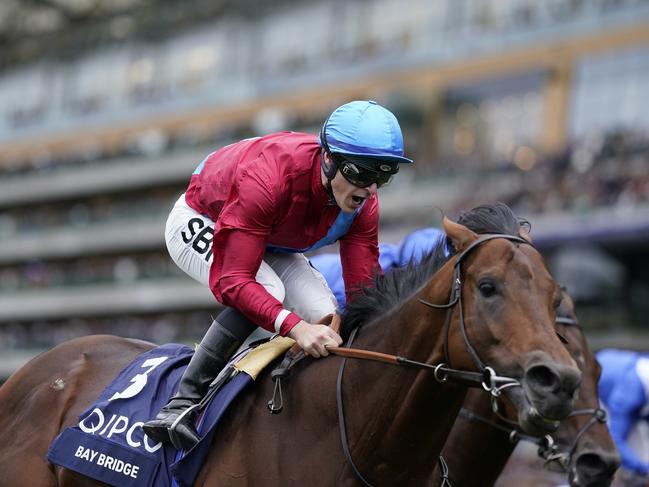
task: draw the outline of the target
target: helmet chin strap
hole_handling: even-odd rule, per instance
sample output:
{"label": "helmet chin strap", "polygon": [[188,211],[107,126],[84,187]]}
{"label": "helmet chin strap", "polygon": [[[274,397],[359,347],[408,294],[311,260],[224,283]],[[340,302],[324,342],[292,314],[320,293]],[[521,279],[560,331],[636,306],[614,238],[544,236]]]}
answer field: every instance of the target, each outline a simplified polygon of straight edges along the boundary
{"label": "helmet chin strap", "polygon": [[333,191],[331,183],[335,176],[338,169],[336,162],[330,157],[330,164],[328,167],[325,161],[325,156],[326,152],[325,149],[322,149],[321,160],[321,167],[324,173],[327,180],[326,184],[324,185],[324,189],[328,197],[328,204],[331,206],[338,205],[333,194]]}

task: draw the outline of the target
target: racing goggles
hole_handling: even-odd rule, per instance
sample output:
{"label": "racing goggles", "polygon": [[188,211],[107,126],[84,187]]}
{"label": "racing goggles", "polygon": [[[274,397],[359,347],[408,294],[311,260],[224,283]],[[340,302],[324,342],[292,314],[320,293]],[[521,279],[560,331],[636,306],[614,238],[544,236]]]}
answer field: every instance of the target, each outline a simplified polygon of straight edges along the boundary
{"label": "racing goggles", "polygon": [[380,161],[351,161],[335,153],[334,157],[341,173],[346,180],[353,185],[362,188],[368,187],[375,183],[379,187],[387,185],[398,171],[398,164]]}

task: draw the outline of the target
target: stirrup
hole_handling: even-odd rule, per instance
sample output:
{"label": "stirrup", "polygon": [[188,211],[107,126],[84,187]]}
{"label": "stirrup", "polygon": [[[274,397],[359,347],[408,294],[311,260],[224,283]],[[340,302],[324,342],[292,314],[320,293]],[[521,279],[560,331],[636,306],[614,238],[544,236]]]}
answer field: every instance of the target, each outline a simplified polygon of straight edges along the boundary
{"label": "stirrup", "polygon": [[153,440],[157,442],[164,443],[170,443],[171,441],[169,434],[169,427],[162,425],[151,426],[149,423],[153,421],[153,420],[144,424],[142,428],[146,436]]}
{"label": "stirrup", "polygon": [[[168,429],[167,429],[170,441],[176,450],[181,450],[188,451],[196,445],[200,440],[200,436],[195,429],[191,418],[187,417],[187,422],[184,426],[189,429],[199,440],[189,439],[186,435],[180,434],[177,430],[178,426],[182,424],[185,417],[192,414],[199,408],[199,404],[195,404],[185,409],[180,415],[179,415]],[[188,440],[192,442],[190,446]]]}

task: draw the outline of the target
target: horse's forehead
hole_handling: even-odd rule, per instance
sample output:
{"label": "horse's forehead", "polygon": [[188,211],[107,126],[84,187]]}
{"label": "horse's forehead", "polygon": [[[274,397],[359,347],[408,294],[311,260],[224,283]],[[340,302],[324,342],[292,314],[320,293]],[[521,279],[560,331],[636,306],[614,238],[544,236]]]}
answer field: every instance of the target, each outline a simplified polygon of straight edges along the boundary
{"label": "horse's forehead", "polygon": [[534,288],[546,291],[551,300],[558,300],[560,289],[549,272],[540,253],[531,245],[514,242],[504,239],[497,239],[486,243],[485,249],[479,249],[468,270],[476,279],[486,274],[501,280],[520,280],[534,284]]}
{"label": "horse's forehead", "polygon": [[495,269],[500,268],[504,271],[521,271],[537,275],[537,270],[547,274],[547,269],[540,254],[534,248],[529,245],[504,239],[496,239],[485,243],[476,253],[475,264]]}

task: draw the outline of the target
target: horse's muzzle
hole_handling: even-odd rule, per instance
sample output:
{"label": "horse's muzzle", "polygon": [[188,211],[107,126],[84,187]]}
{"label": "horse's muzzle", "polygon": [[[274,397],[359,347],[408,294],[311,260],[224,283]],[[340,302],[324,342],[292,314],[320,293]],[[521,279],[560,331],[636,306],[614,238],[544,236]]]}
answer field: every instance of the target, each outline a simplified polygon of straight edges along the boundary
{"label": "horse's muzzle", "polygon": [[576,392],[581,384],[581,373],[577,368],[552,362],[545,354],[539,354],[530,362],[526,368],[521,382],[523,387],[525,399],[528,405],[519,418],[520,423],[524,430],[531,434],[541,435],[556,430],[560,421],[568,416],[573,409]]}
{"label": "horse's muzzle", "polygon": [[600,451],[596,449],[590,449],[580,452],[573,461],[568,474],[571,487],[610,487],[615,473],[619,467],[620,463],[619,455],[610,452]]}

